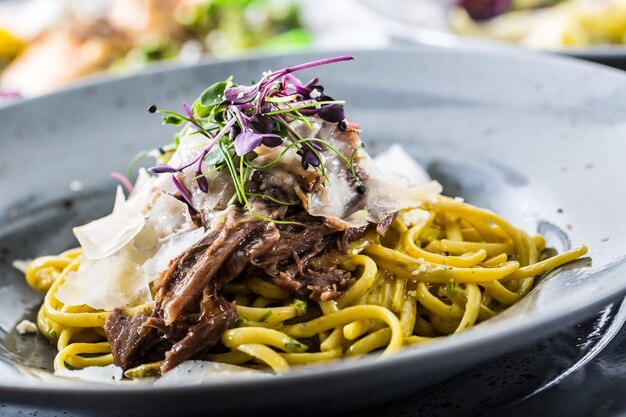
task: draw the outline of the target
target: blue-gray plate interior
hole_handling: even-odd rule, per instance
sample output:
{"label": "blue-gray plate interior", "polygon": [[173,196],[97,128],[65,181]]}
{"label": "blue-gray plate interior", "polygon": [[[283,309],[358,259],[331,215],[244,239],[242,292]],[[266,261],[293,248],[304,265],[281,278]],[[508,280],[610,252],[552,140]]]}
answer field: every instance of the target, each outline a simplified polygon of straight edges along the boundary
{"label": "blue-gray plate interior", "polygon": [[622,214],[626,203],[626,164],[626,77],[617,71],[561,58],[512,52],[496,54],[458,50],[423,50],[353,51],[356,61],[328,66],[300,74],[304,78],[319,76],[328,92],[347,100],[347,117],[362,124],[362,135],[373,155],[394,142],[402,143],[444,186],[446,194],[460,196],[473,204],[495,210],[526,231],[546,234],[549,245],[561,251],[582,243],[589,245],[589,257],[547,274],[528,296],[502,314],[463,333],[383,359],[373,357],[300,370],[275,378],[162,387],[133,383],[106,386],[55,377],[49,372],[54,351],[41,337],[17,338],[14,327],[23,317],[32,317],[43,296],[29,289],[10,261],[58,252],[76,245],[71,227],[106,214],[112,207],[114,186],[110,171],[124,171],[135,152],[168,142],[173,134],[146,110],[151,103],[175,109],[184,100],[193,101],[206,85],[232,74],[239,80],[256,80],[263,71],[330,55],[323,53],[241,59],[181,68],[162,68],[121,79],[93,83],[13,105],[0,109],[0,248],[0,400],[86,409],[99,407],[136,412],[209,410],[234,414],[271,409],[276,415],[293,414],[295,405],[301,413],[348,410],[402,396],[442,380],[480,362],[525,345],[582,320],[626,291],[626,220]]}

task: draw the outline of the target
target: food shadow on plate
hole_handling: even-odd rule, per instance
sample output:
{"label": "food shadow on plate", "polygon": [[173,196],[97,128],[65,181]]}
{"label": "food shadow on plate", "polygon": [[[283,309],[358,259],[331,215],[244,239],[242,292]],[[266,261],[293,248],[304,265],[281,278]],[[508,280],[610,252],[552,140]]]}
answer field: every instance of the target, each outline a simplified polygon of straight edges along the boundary
{"label": "food shadow on plate", "polygon": [[[581,324],[570,327],[562,331],[555,336],[524,349],[520,349],[474,367],[431,387],[401,399],[357,413],[342,414],[341,417],[350,417],[358,415],[362,417],[407,417],[418,416],[441,417],[457,417],[487,414],[502,407],[509,412],[516,406],[506,406],[528,396],[538,394],[554,385],[581,368],[597,355],[615,336],[621,328],[626,318],[626,311],[622,301],[617,301],[605,307],[593,318]],[[535,401],[533,410],[538,413],[540,401]],[[519,413],[515,415],[540,415]],[[509,415],[494,413],[499,416]],[[540,394],[538,398],[546,398]]]}

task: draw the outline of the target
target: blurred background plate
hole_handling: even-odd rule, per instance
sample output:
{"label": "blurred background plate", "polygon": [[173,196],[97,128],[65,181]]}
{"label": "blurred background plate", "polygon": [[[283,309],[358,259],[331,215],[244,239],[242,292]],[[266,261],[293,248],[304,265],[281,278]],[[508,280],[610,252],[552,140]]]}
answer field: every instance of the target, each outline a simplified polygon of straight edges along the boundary
{"label": "blurred background plate", "polygon": [[[401,40],[415,43],[446,47],[466,47],[476,49],[497,49],[520,45],[471,35],[467,36],[459,35],[451,26],[451,13],[453,1],[449,0],[396,0],[392,2],[385,2],[377,0],[351,0],[361,15],[361,19],[375,21],[389,34]],[[553,46],[547,47],[537,46],[533,49],[542,50],[583,59],[611,66],[622,69],[626,69],[626,45],[611,45]],[[611,26],[611,30],[619,32],[619,36],[626,34],[626,20],[618,12],[614,22],[608,22],[604,24]],[[550,17],[540,24],[546,31],[545,37],[550,37],[560,24],[558,17]],[[508,21],[514,25],[530,25],[530,23]],[[501,26],[502,31],[516,30]],[[626,9],[626,4],[619,10]],[[492,2],[488,0],[482,3]],[[506,1],[496,0],[502,3]]]}

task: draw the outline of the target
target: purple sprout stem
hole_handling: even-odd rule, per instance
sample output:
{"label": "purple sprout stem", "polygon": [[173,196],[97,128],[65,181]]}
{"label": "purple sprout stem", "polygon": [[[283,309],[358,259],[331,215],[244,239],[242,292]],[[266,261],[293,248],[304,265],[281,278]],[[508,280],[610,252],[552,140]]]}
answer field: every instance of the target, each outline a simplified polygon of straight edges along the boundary
{"label": "purple sprout stem", "polygon": [[247,129],[249,121],[249,118],[241,112],[241,109],[236,105],[229,105],[228,108],[230,110],[234,113],[234,115],[233,119],[239,120],[240,126],[241,124],[242,129]]}
{"label": "purple sprout stem", "polygon": [[272,82],[281,77],[285,75],[306,69],[338,62],[346,61],[350,60],[354,60],[354,58],[350,56],[338,56],[309,62],[285,68],[281,70],[277,71],[273,73],[268,76],[268,82]]}
{"label": "purple sprout stem", "polygon": [[204,130],[204,129],[198,122],[195,118],[190,108],[186,102],[183,102],[182,105],[184,111],[190,122],[199,130]]}
{"label": "purple sprout stem", "polygon": [[185,201],[191,208],[195,210],[194,205],[193,207],[192,199],[190,195],[183,185],[182,185],[175,176],[176,175],[172,175],[172,180],[175,186]]}
{"label": "purple sprout stem", "polygon": [[231,118],[224,126],[212,140],[206,148],[195,158],[187,164],[181,167],[177,168],[172,168],[178,172],[181,172],[185,169],[199,162],[199,167],[200,167],[204,158],[211,150],[215,145],[232,127],[236,121],[236,118]]}
{"label": "purple sprout stem", "polygon": [[265,100],[264,99],[271,88],[272,83],[289,74],[306,69],[338,62],[353,60],[354,58],[350,56],[338,56],[314,61],[285,68],[269,74],[265,79],[261,81],[261,92],[257,104],[257,112],[261,113],[261,108]]}
{"label": "purple sprout stem", "polygon": [[115,171],[111,173],[111,177],[115,179],[121,183],[127,190],[130,194],[132,191],[134,187],[130,180],[124,175],[121,173]]}

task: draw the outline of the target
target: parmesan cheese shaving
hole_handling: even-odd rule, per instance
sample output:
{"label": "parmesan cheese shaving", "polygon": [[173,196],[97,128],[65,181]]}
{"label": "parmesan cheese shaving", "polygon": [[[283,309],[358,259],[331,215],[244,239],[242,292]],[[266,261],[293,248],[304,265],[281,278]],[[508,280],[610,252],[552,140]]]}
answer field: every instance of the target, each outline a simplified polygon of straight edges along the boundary
{"label": "parmesan cheese shaving", "polygon": [[154,382],[154,386],[168,386],[191,385],[214,382],[219,383],[228,380],[237,380],[257,378],[267,378],[273,376],[270,374],[230,364],[204,361],[186,361],[171,370]]}
{"label": "parmesan cheese shaving", "polygon": [[61,369],[54,372],[55,376],[76,379],[83,381],[101,383],[109,383],[118,384],[121,380],[123,376],[123,369],[114,365],[109,365],[107,366],[92,366],[77,370]]}
{"label": "parmesan cheese shaving", "polygon": [[87,259],[94,260],[103,259],[114,254],[131,241],[141,230],[145,224],[145,217],[139,213],[122,213],[121,209],[113,213],[100,219],[91,222],[83,226],[75,227],[73,231],[83,250],[83,254]]}
{"label": "parmesan cheese shaving", "polygon": [[407,185],[412,186],[428,183],[430,181],[430,177],[426,171],[411,155],[407,153],[401,145],[397,144],[396,143],[380,154],[373,158],[375,164],[381,175],[393,180],[406,182]]}
{"label": "parmesan cheese shaving", "polygon": [[[306,208],[311,215],[327,217],[335,227],[347,228],[364,226],[370,222],[379,223],[386,217],[401,210],[419,207],[422,202],[430,200],[442,192],[442,187],[438,182],[432,181],[425,170],[399,145],[394,145],[373,160],[364,152],[359,152],[359,165],[368,175],[366,182],[367,191],[357,204],[353,203],[360,198],[353,185],[345,174],[345,167],[338,161],[326,161],[327,172],[331,183],[318,191],[307,195]],[[327,133],[326,138],[335,136]],[[350,207],[352,212],[345,212]]]}
{"label": "parmesan cheese shaving", "polygon": [[95,309],[110,310],[138,305],[150,301],[151,297],[147,281],[138,274],[138,266],[130,260],[126,252],[97,260],[83,259],[77,271],[68,274],[65,283],[60,286],[55,295],[57,299],[67,305],[87,305]]}
{"label": "parmesan cheese shaving", "polygon": [[159,274],[167,268],[170,262],[199,240],[204,234],[204,229],[200,228],[193,230],[179,233],[168,238],[163,241],[155,255],[146,261],[141,268],[148,281],[151,282],[158,278]]}
{"label": "parmesan cheese shaving", "polygon": [[143,171],[140,175],[133,191],[127,201],[118,187],[114,210],[110,215],[75,229],[75,234],[82,246],[84,255],[78,270],[69,274],[56,293],[56,297],[66,305],[87,305],[95,309],[109,310],[133,306],[151,301],[152,297],[149,285],[167,265],[170,261],[198,239],[205,232],[193,223],[187,205],[174,197],[165,193],[154,185],[155,180]]}

